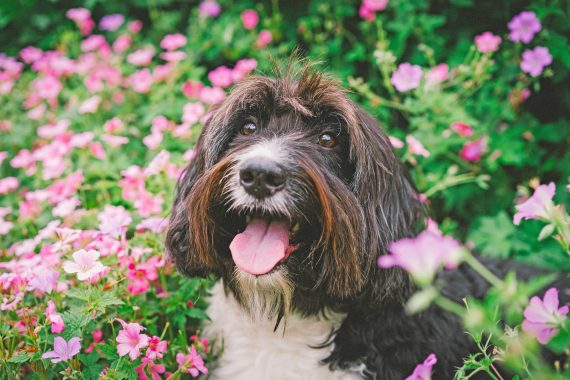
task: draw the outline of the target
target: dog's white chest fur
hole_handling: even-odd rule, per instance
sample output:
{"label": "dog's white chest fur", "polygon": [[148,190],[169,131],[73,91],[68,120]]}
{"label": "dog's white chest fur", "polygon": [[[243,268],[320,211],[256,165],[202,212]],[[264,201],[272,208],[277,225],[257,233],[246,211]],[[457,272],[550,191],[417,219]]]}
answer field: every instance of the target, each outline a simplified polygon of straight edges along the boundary
{"label": "dog's white chest fur", "polygon": [[287,327],[284,335],[282,326],[274,333],[274,324],[269,321],[253,321],[243,310],[231,294],[226,296],[222,285],[219,281],[212,290],[208,313],[212,321],[205,329],[205,335],[223,342],[224,351],[221,358],[211,373],[213,379],[253,380],[272,379],[301,379],[305,380],[332,379],[360,379],[357,372],[330,371],[328,366],[320,364],[320,360],[326,358],[331,349],[330,345],[322,349],[311,348],[324,342],[334,327],[333,322],[319,318],[301,318],[296,315],[290,315],[287,320]]}

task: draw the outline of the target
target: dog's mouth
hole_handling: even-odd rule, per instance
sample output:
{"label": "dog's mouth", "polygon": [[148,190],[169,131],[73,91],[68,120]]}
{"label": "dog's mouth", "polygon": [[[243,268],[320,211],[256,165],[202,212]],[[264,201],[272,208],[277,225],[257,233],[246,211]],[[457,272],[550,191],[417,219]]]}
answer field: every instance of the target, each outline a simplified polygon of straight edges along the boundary
{"label": "dog's mouth", "polygon": [[284,217],[264,214],[248,215],[243,218],[238,229],[229,246],[233,260],[236,266],[248,273],[255,275],[262,275],[267,274],[286,261],[288,257],[304,244],[301,223],[296,221],[291,221]]}

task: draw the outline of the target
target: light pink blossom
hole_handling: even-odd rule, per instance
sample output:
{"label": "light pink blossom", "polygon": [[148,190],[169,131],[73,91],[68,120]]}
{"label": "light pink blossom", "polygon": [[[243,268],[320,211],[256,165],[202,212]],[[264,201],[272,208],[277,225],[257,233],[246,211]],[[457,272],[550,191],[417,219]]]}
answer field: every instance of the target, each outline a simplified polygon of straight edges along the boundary
{"label": "light pink blossom", "polygon": [[430,153],[426,150],[422,143],[413,136],[411,135],[407,135],[406,137],[406,141],[408,144],[408,149],[411,154],[418,155],[425,157],[429,157]]}
{"label": "light pink blossom", "polygon": [[17,178],[13,177],[7,177],[0,179],[0,195],[4,195],[12,191],[17,189],[19,185],[19,181]]}
{"label": "light pink blossom", "polygon": [[255,47],[259,48],[263,48],[265,47],[272,41],[273,37],[272,33],[268,30],[263,29],[265,30],[261,30],[257,38],[255,45]]}
{"label": "light pink blossom", "polygon": [[151,73],[148,69],[144,69],[137,71],[131,75],[130,79],[130,83],[132,88],[135,92],[142,93],[147,93],[150,89],[153,83],[153,77]]}
{"label": "light pink blossom", "polygon": [[154,49],[149,47],[150,48],[145,48],[139,49],[132,53],[127,56],[127,62],[133,65],[138,66],[148,66],[152,61],[154,54]]}
{"label": "light pink blossom", "polygon": [[509,39],[514,42],[518,42],[529,43],[534,37],[536,33],[540,31],[542,27],[540,22],[537,18],[535,13],[530,11],[523,11],[514,17],[508,24],[510,30]]}
{"label": "light pink blossom", "polygon": [[95,277],[100,273],[105,270],[105,266],[100,262],[98,261],[100,254],[97,250],[90,250],[88,251],[81,249],[73,253],[73,261],[66,261],[61,265],[66,273],[76,273],[78,279],[82,281],[89,280]]}
{"label": "light pink blossom", "polygon": [[473,128],[469,125],[467,123],[461,122],[453,122],[450,127],[454,131],[463,137],[471,137],[473,134]]}
{"label": "light pink blossom", "polygon": [[409,63],[403,63],[399,65],[397,70],[392,74],[391,78],[391,82],[394,86],[399,92],[406,92],[410,90],[414,89],[418,87],[422,78],[423,74],[421,67],[417,65],[413,65]]}
{"label": "light pink blossom", "polygon": [[117,345],[117,353],[121,356],[129,355],[130,359],[133,360],[140,356],[140,350],[148,346],[149,342],[149,337],[145,334],[140,333],[145,329],[140,324],[134,323],[128,323],[119,318],[115,319],[123,326],[123,330],[119,331],[116,339]]}
{"label": "light pink blossom", "polygon": [[399,240],[389,245],[388,250],[391,254],[380,256],[378,260],[379,267],[388,268],[395,266],[401,267],[408,271],[417,282],[424,285],[431,283],[437,270],[443,265],[448,269],[457,267],[462,258],[462,254],[463,250],[461,246],[455,239],[444,236],[439,236],[429,231],[424,231],[415,238],[408,238]]}
{"label": "light pink blossom", "polygon": [[501,42],[501,37],[495,35],[490,32],[485,32],[473,38],[478,50],[482,53],[488,53],[493,52],[497,50]]}
{"label": "light pink blossom", "polygon": [[102,17],[99,24],[99,28],[102,30],[110,31],[114,31],[118,29],[124,22],[124,16],[120,14],[109,14],[111,15],[106,15]]}
{"label": "light pink blossom", "polygon": [[166,50],[175,50],[180,48],[187,44],[187,38],[183,35],[179,33],[175,33],[177,34],[169,34],[164,37],[161,41],[160,44],[161,48],[162,48]]}
{"label": "light pink blossom", "polygon": [[440,64],[435,66],[427,72],[426,77],[426,86],[434,86],[448,79],[449,75],[449,68],[447,64]]}
{"label": "light pink blossom", "polygon": [[210,87],[203,87],[200,92],[199,96],[199,100],[204,103],[212,105],[219,103],[225,98],[225,93],[221,88],[215,87],[214,88]]}
{"label": "light pink blossom", "polygon": [[82,103],[80,105],[78,108],[78,113],[82,114],[91,113],[95,113],[97,110],[102,100],[99,96],[95,95],[87,99]]}
{"label": "light pink blossom", "polygon": [[531,76],[535,77],[541,74],[544,70],[544,68],[552,64],[552,57],[547,47],[538,46],[533,49],[528,49],[523,52],[522,59],[520,66],[523,72],[529,73]]}
{"label": "light pink blossom", "polygon": [[211,17],[217,17],[221,12],[221,6],[214,0],[204,0],[199,6],[199,13],[204,16]]}
{"label": "light pink blossom", "polygon": [[529,305],[525,308],[524,313],[525,320],[523,321],[522,330],[526,333],[536,338],[542,344],[546,344],[553,336],[557,334],[570,309],[568,305],[559,308],[558,290],[555,288],[550,288],[545,294],[542,300],[537,296],[532,297]]}
{"label": "light pink blossom", "polygon": [[515,206],[516,211],[513,221],[515,225],[519,225],[522,219],[542,219],[546,220],[549,219],[550,210],[554,207],[552,200],[554,196],[556,188],[554,182],[551,182],[547,185],[541,185],[537,187],[533,195],[529,199],[522,203]]}
{"label": "light pink blossom", "polygon": [[232,70],[225,66],[221,66],[213,70],[208,73],[208,78],[214,86],[224,88],[230,86],[232,83]]}
{"label": "light pink blossom", "polygon": [[54,340],[54,350],[44,353],[42,356],[43,359],[51,359],[51,363],[57,363],[62,361],[66,361],[70,359],[79,353],[81,349],[80,343],[82,339],[78,337],[73,337],[67,343],[62,337],[58,336]]}

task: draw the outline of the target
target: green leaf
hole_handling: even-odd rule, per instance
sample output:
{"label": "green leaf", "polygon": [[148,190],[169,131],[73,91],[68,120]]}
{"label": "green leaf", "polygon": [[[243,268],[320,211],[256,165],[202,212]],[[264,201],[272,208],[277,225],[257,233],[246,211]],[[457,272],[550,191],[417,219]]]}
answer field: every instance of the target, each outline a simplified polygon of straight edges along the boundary
{"label": "green leaf", "polygon": [[92,319],[90,314],[87,314],[83,312],[73,312],[67,311],[61,314],[65,325],[65,328],[61,334],[63,338],[67,341],[73,337],[82,336],[82,330],[87,324]]}
{"label": "green leaf", "polygon": [[559,333],[548,342],[548,347],[554,351],[558,353],[562,353],[570,348],[570,333],[562,329]]}
{"label": "green leaf", "polygon": [[516,230],[510,218],[506,212],[501,212],[494,216],[481,217],[475,222],[474,227],[470,232],[468,236],[468,240],[472,241],[478,250],[484,255],[496,258],[508,258],[512,249],[512,241],[515,234]]}
{"label": "green leaf", "polygon": [[24,363],[26,362],[31,358],[30,354],[26,353],[18,353],[10,358],[8,361],[8,362],[13,363]]}
{"label": "green leaf", "polygon": [[208,316],[204,310],[197,308],[191,308],[187,311],[186,315],[192,318],[204,320],[202,319],[208,319]]}
{"label": "green leaf", "polygon": [[108,344],[103,344],[105,345],[99,345],[98,348],[102,355],[103,354],[106,359],[111,360],[115,360],[119,358],[116,347]]}

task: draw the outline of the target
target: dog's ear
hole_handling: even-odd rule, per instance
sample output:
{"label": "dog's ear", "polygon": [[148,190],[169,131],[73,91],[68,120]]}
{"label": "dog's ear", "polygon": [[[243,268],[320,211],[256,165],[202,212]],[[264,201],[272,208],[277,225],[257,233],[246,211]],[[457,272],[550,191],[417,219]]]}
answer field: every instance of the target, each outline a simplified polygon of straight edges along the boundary
{"label": "dog's ear", "polygon": [[355,167],[355,174],[352,182],[353,190],[357,197],[365,214],[366,224],[366,253],[369,273],[368,277],[372,284],[376,297],[399,297],[400,292],[406,293],[410,281],[403,272],[397,269],[382,270],[377,267],[377,258],[385,253],[389,243],[402,238],[414,235],[417,223],[422,219],[424,211],[408,172],[406,168],[394,151],[389,139],[378,123],[366,112],[355,105],[357,124],[350,132],[351,145],[350,150],[351,159]]}

